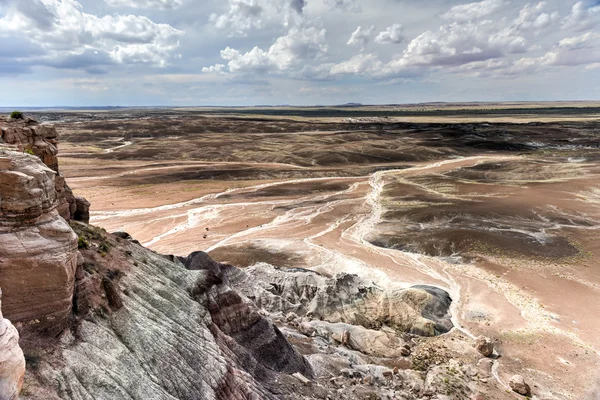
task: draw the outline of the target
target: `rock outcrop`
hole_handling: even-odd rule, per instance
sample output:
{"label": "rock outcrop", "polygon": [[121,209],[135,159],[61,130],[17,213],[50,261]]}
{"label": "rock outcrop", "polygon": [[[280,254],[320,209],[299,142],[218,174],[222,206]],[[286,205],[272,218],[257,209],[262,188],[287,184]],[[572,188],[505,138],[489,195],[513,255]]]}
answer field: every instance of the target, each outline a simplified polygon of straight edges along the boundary
{"label": "rock outcrop", "polygon": [[201,300],[197,296],[206,296],[208,309],[214,323],[221,332],[234,339],[253,358],[269,369],[280,372],[293,373],[297,372],[309,377],[313,375],[310,365],[291,345],[277,327],[269,320],[260,314],[258,309],[254,303],[243,297],[231,288],[223,269],[228,267],[214,262],[206,253],[196,252],[187,257],[184,264],[187,269],[195,271],[203,271],[207,272],[206,281],[214,284],[206,288],[205,282],[199,282],[197,286],[193,291],[194,298]]}
{"label": "rock outcrop", "polygon": [[0,290],[0,399],[5,400],[13,400],[17,399],[22,386],[25,372],[25,359],[22,351],[19,345],[19,335],[16,329],[9,320],[3,318],[1,307],[1,300],[2,294]]}
{"label": "rock outcrop", "polygon": [[73,220],[80,221],[85,223],[89,223],[90,219],[90,203],[86,198],[79,196],[75,196],[75,211],[73,215]]}
{"label": "rock outcrop", "polygon": [[53,343],[36,368],[37,386],[51,391],[57,399],[199,399],[203,398],[226,399],[276,399],[276,382],[296,372],[310,378],[313,374],[310,364],[289,342],[277,327],[262,315],[252,302],[232,290],[223,275],[208,265],[189,270],[176,258],[159,255],[131,242],[84,224],[72,223],[75,229],[86,245],[82,248],[77,275],[77,285],[72,329],[63,334],[59,344]]}
{"label": "rock outcrop", "polygon": [[396,330],[426,336],[433,336],[447,332],[453,327],[449,313],[450,299],[447,293],[433,287],[419,286],[401,290],[385,290],[372,282],[351,274],[339,274],[331,278],[324,276],[312,271],[300,269],[280,269],[264,263],[242,270],[232,268],[228,270],[230,280],[234,287],[251,299],[259,306],[271,312],[294,313],[300,316],[335,323],[340,322],[364,327],[368,329],[376,329],[387,326]]}
{"label": "rock outcrop", "polygon": [[0,282],[4,291],[3,312],[14,323],[26,323],[40,329],[57,333],[67,326],[71,311],[77,256],[77,237],[58,211],[59,199],[55,186],[56,172],[47,167],[36,156],[0,149]]}
{"label": "rock outcrop", "polygon": [[[43,125],[32,119],[6,119],[0,116],[0,137],[6,144],[14,145],[16,149],[22,152],[28,152],[38,157],[44,164],[57,173],[55,180],[55,188],[58,195],[58,209],[59,213],[65,220],[69,221],[70,219],[83,220],[77,218],[88,218],[85,222],[89,222],[89,204],[87,201],[77,200],[69,187],[66,183],[64,177],[60,174],[57,155],[58,153],[58,138],[59,136],[55,127],[50,125]],[[87,210],[84,206],[87,202]]]}

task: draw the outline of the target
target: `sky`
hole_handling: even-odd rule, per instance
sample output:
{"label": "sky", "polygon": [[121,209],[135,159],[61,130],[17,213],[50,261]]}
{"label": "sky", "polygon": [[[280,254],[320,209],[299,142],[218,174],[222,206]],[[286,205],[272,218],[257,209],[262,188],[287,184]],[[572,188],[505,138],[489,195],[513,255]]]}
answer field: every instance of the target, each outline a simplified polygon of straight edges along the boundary
{"label": "sky", "polygon": [[353,102],[367,104],[394,104],[427,102],[600,100],[600,0],[569,1],[565,0],[532,1],[486,0],[475,2],[453,0],[0,0],[0,107],[67,106],[162,106],[327,105]]}

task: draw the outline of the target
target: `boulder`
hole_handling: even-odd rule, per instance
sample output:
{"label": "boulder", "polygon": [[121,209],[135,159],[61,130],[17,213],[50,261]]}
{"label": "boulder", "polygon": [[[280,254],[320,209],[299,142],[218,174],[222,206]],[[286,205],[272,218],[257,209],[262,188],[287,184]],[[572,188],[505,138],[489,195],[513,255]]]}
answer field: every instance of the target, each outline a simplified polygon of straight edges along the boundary
{"label": "boulder", "polygon": [[514,375],[514,376],[510,378],[509,383],[510,388],[515,392],[524,396],[529,396],[531,393],[530,387],[526,382],[523,376],[519,375]]}
{"label": "boulder", "polygon": [[480,354],[484,356],[484,357],[488,357],[493,354],[494,350],[494,345],[493,341],[489,338],[483,336],[479,336],[476,340],[474,346]]}
{"label": "boulder", "polygon": [[[0,301],[0,399],[13,400],[17,399],[23,383],[25,371],[25,359],[22,351],[19,345],[19,335],[16,329],[9,320],[3,318]],[[2,293],[0,289],[0,300]]]}

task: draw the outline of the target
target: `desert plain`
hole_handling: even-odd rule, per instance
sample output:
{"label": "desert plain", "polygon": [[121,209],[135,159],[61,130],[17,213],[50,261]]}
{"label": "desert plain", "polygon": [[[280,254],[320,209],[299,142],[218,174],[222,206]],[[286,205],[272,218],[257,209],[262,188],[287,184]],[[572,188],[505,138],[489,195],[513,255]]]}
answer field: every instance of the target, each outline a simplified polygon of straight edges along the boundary
{"label": "desert plain", "polygon": [[306,268],[328,276],[341,272],[356,274],[388,289],[426,284],[446,290],[452,298],[452,321],[456,329],[473,338],[482,335],[495,339],[498,356],[494,361],[493,376],[509,392],[508,379],[516,373],[525,376],[537,398],[581,399],[591,395],[600,379],[600,317],[600,115],[596,105],[515,106],[471,107],[421,108],[417,111],[379,108],[303,109],[122,109],[106,111],[36,111],[35,118],[56,125],[61,135],[60,168],[74,192],[92,203],[91,222],[110,231],[125,231],[156,252],[185,256],[196,249],[205,251],[218,261],[242,267],[265,263],[282,268]]}

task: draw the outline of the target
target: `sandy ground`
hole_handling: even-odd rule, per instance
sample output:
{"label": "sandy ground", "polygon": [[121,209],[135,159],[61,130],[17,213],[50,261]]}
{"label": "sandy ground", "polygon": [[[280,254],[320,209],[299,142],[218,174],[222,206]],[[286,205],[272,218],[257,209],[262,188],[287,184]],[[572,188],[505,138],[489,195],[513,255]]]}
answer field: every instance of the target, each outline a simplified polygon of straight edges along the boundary
{"label": "sandy ground", "polygon": [[[565,126],[527,127],[525,142],[563,140],[576,146],[525,149],[514,145],[513,139],[500,143],[497,136],[518,128],[504,126],[476,143],[468,128],[448,128],[449,140],[444,132],[422,134],[418,127],[393,135],[379,129],[370,136],[333,125],[330,132],[299,126],[279,134],[261,134],[259,125],[250,127],[260,133],[245,140],[245,121],[228,121],[228,132],[238,130],[236,137],[221,133],[223,144],[217,144],[219,132],[189,133],[178,145],[171,136],[153,136],[152,148],[168,150],[158,154],[149,150],[149,144],[112,131],[109,138],[100,136],[103,126],[63,124],[66,141],[61,144],[61,167],[75,193],[86,197],[92,202],[92,222],[110,231],[124,230],[157,252],[181,255],[203,249],[220,261],[246,266],[262,261],[284,267],[306,267],[330,275],[340,272],[361,274],[384,286],[404,287],[419,284],[437,285],[452,295],[455,326],[474,336],[484,334],[499,339],[501,356],[494,364],[498,379],[505,384],[515,372],[527,377],[537,398],[582,399],[599,381],[600,277],[600,159],[595,148],[583,140],[597,141],[597,127],[584,125],[579,136]],[[465,130],[467,136],[456,139],[452,129]],[[264,130],[279,128],[269,120]]]}

